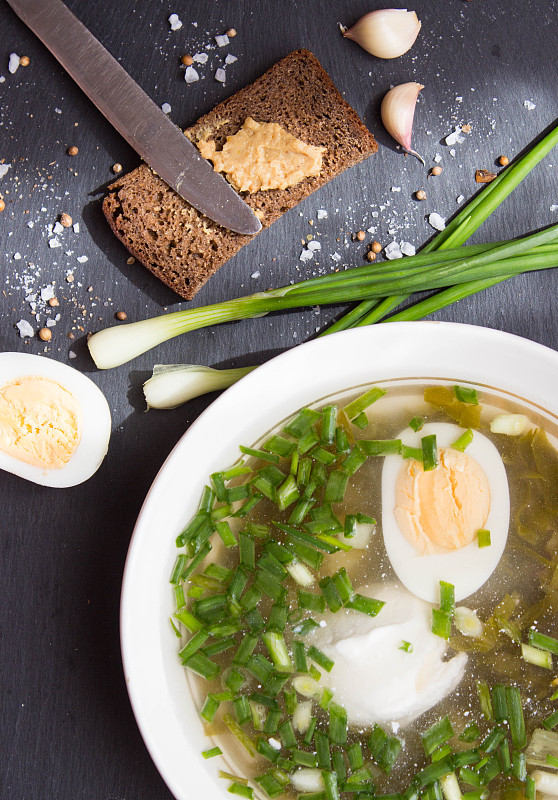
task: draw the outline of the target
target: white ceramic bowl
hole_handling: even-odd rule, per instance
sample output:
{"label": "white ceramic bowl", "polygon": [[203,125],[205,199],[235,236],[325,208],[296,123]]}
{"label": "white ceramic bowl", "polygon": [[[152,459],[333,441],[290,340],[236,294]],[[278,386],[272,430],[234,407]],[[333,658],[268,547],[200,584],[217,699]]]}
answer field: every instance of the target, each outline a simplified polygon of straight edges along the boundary
{"label": "white ceramic bowl", "polygon": [[125,568],[121,608],[121,644],[126,682],[136,719],[151,756],[176,800],[197,797],[212,800],[223,798],[226,784],[217,777],[217,758],[204,762],[200,751],[208,746],[177,654],[178,644],[168,621],[174,609],[169,577],[176,555],[174,538],[195,511],[209,474],[232,464],[239,455],[238,444],[251,445],[271,428],[303,406],[341,390],[365,384],[400,379],[440,379],[495,388],[530,403],[536,411],[558,417],[558,352],[512,335],[480,327],[440,322],[402,322],[354,329],[318,339],[295,348],[267,362],[219,396],[189,428],[164,463],[145,500],[133,534]]}

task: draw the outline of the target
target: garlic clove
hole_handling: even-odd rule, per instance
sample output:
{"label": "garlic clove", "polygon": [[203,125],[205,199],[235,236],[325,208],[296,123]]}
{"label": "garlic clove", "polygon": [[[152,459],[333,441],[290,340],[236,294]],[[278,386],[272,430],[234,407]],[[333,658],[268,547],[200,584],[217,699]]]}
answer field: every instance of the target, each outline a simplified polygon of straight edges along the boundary
{"label": "garlic clove", "polygon": [[414,155],[424,164],[424,160],[418,153],[411,149],[412,128],[416,103],[419,93],[425,86],[415,82],[410,82],[393,87],[387,93],[382,100],[381,109],[381,118],[386,129],[395,140],[410,154]]}
{"label": "garlic clove", "polygon": [[415,41],[422,26],[415,12],[404,9],[380,9],[368,13],[349,29],[342,28],[343,36],[352,39],[368,52],[380,58],[389,59],[401,56],[411,48]]}

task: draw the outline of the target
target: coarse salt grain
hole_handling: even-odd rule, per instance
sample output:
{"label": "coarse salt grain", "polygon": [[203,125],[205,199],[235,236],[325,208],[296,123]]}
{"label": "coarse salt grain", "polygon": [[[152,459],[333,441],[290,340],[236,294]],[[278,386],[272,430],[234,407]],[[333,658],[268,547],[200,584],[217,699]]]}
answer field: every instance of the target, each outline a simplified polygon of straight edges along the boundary
{"label": "coarse salt grain", "polygon": [[465,141],[465,137],[461,134],[461,130],[459,127],[455,127],[452,133],[451,133],[445,137],[445,145],[451,146],[455,144],[459,144]]}
{"label": "coarse salt grain", "polygon": [[68,351],[68,356],[70,359],[74,359],[76,358],[76,354],[73,350],[69,350],[71,351]]}
{"label": "coarse salt grain", "polygon": [[56,235],[58,235],[64,232],[64,228],[58,220],[54,225],[52,229],[52,232]]}
{"label": "coarse salt grain", "polygon": [[18,252],[17,252],[13,254],[13,259],[16,260],[20,260],[21,258],[21,254]]}
{"label": "coarse salt grain", "polygon": [[59,247],[61,247],[61,244],[59,240],[55,237],[56,238],[53,238],[48,241],[48,245],[51,249]]}
{"label": "coarse salt grain", "polygon": [[214,37],[216,43],[218,47],[222,47],[228,45],[230,41],[228,36],[225,34],[221,34],[223,35],[218,35]]}
{"label": "coarse salt grain", "polygon": [[460,194],[456,199],[456,201],[458,204],[462,203],[464,199],[465,199],[463,195]]}
{"label": "coarse salt grain", "polygon": [[165,102],[165,103],[162,104],[161,109],[164,112],[162,113],[168,114],[170,113],[172,109],[170,104]]}
{"label": "coarse salt grain", "polygon": [[403,241],[399,243],[402,254],[408,256],[413,256],[416,254],[416,250],[415,246],[408,242]]}
{"label": "coarse salt grain", "polygon": [[261,274],[259,270],[257,270],[253,272],[250,277],[253,279],[257,279],[259,278]]}
{"label": "coarse salt grain", "polygon": [[182,22],[176,13],[172,13],[169,17],[168,20],[171,30],[174,31],[179,30],[182,26]]}
{"label": "coarse salt grain", "polygon": [[56,324],[57,320],[52,318],[50,318],[46,320],[46,327],[49,328],[54,327]]}
{"label": "coarse salt grain", "polygon": [[551,212],[555,212],[558,211],[558,205],[554,204],[550,206],[550,210]]}
{"label": "coarse salt grain", "polygon": [[442,156],[438,153],[437,152],[433,158],[433,161],[436,163],[440,163],[442,160]]}
{"label": "coarse salt grain", "polygon": [[301,253],[298,259],[304,263],[312,259],[314,254],[313,255],[313,251],[308,249],[304,249]]}
{"label": "coarse salt grain", "polygon": [[88,257],[85,255],[84,255],[77,257],[78,264],[79,263],[85,263],[88,261]]}
{"label": "coarse salt grain", "polygon": [[429,224],[434,228],[439,231],[444,230],[446,225],[445,220],[441,215],[436,212],[432,212],[434,213],[429,214],[428,219]]}
{"label": "coarse salt grain", "polygon": [[317,251],[321,250],[321,244],[320,242],[315,240],[311,240],[308,244],[307,246],[309,250],[313,251]]}
{"label": "coarse salt grain", "polygon": [[317,219],[319,220],[327,218],[328,214],[326,210],[324,209],[318,209],[317,212]]}
{"label": "coarse salt grain", "polygon": [[398,242],[394,241],[387,245],[384,251],[386,258],[390,260],[401,258],[403,255]]}
{"label": "coarse salt grain", "polygon": [[392,186],[390,191],[396,193],[401,192],[401,187]]}
{"label": "coarse salt grain", "polygon": [[80,232],[80,227],[79,223],[75,222],[72,227],[75,234]]}
{"label": "coarse salt grain", "polygon": [[54,284],[49,284],[41,289],[40,293],[41,299],[45,304],[49,300],[55,296],[54,288]]}
{"label": "coarse salt grain", "polygon": [[185,71],[185,80],[187,84],[195,82],[199,80],[199,74],[193,66],[188,66]]}
{"label": "coarse salt grain", "polygon": [[8,70],[10,74],[14,74],[17,70],[20,65],[20,58],[17,54],[12,52],[9,56],[8,66]]}
{"label": "coarse salt grain", "polygon": [[530,111],[535,109],[537,107],[536,106],[532,101],[526,100],[524,102],[524,107],[528,110]]}
{"label": "coarse salt grain", "polygon": [[6,164],[0,164],[0,179],[4,177],[8,171],[10,169],[11,165],[10,163]]}
{"label": "coarse salt grain", "polygon": [[34,223],[33,221],[29,221],[27,224],[27,227],[31,229],[34,227]]}
{"label": "coarse salt grain", "polygon": [[30,323],[22,319],[16,323],[16,327],[18,328],[19,334],[21,338],[34,337],[34,330]]}
{"label": "coarse salt grain", "polygon": [[330,257],[334,262],[338,262],[341,260],[341,256],[338,252],[334,252]]}
{"label": "coarse salt grain", "polygon": [[226,81],[226,74],[224,69],[222,68],[218,68],[215,73],[215,80],[220,82],[223,83]]}
{"label": "coarse salt grain", "polygon": [[230,64],[235,63],[238,59],[237,57],[232,54],[228,54],[225,58],[225,64],[229,65]]}
{"label": "coarse salt grain", "polygon": [[200,64],[205,64],[208,60],[208,54],[206,53],[198,53],[193,56],[193,61]]}

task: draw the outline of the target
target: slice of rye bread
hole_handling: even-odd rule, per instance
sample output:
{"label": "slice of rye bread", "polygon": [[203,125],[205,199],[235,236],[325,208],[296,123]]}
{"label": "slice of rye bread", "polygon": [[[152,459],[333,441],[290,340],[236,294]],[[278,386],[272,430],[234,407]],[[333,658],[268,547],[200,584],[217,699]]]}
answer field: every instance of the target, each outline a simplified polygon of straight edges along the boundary
{"label": "slice of rye bread", "polygon": [[[243,197],[262,222],[262,228],[268,227],[284,213],[337,175],[377,151],[377,143],[351,106],[345,101],[314,55],[306,50],[298,50],[285,57],[254,82],[221,103],[184,132],[195,143],[204,138],[212,138],[220,151],[228,136],[236,134],[248,116],[259,122],[275,122],[306,143],[325,147],[320,174],[289,188],[243,193]],[[219,268],[254,237],[233,232],[213,222],[177,194],[146,165],[142,165],[109,186],[103,205],[103,211],[113,231],[134,257],[183,298],[190,299]]]}

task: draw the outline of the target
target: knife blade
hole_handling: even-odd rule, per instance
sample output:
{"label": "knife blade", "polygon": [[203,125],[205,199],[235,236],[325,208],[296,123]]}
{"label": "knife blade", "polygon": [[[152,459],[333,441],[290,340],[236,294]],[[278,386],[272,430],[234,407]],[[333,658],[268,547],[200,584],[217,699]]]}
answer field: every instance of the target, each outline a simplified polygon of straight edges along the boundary
{"label": "knife blade", "polygon": [[115,59],[64,4],[61,0],[6,0],[22,21],[35,33],[106,118],[156,173],[173,189],[198,210],[219,224],[237,233],[253,235],[261,229],[261,224],[250,208],[220,174],[215,171],[183,133],[139,86]]}

